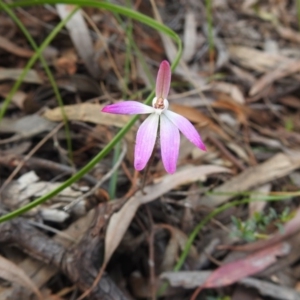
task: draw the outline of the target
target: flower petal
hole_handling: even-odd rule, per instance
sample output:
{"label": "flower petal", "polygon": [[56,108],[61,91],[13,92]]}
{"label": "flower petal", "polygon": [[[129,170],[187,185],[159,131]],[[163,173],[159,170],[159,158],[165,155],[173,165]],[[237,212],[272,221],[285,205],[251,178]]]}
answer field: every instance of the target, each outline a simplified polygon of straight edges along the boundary
{"label": "flower petal", "polygon": [[184,117],[178,114],[168,110],[166,110],[162,113],[165,114],[169,119],[169,120],[173,122],[187,139],[191,141],[194,145],[201,149],[201,150],[206,151],[206,148],[199,134],[193,125]]}
{"label": "flower petal", "polygon": [[178,128],[163,114],[161,114],[160,121],[160,138],[161,150],[162,160],[165,168],[167,172],[171,174],[176,171],[176,166],[178,158],[179,149],[180,141],[180,136]]}
{"label": "flower petal", "polygon": [[170,87],[171,77],[171,71],[169,63],[165,60],[160,64],[159,70],[157,75],[156,84],[156,95],[157,99],[161,98],[166,99],[168,95]]}
{"label": "flower petal", "polygon": [[115,114],[145,114],[152,113],[154,112],[154,108],[152,107],[136,101],[124,101],[122,102],[121,102],[105,106],[102,110],[102,112],[110,113]]}
{"label": "flower petal", "polygon": [[135,150],[134,163],[135,169],[140,171],[145,167],[150,158],[153,151],[156,140],[159,120],[159,114],[151,114],[141,125],[138,130],[136,140]]}

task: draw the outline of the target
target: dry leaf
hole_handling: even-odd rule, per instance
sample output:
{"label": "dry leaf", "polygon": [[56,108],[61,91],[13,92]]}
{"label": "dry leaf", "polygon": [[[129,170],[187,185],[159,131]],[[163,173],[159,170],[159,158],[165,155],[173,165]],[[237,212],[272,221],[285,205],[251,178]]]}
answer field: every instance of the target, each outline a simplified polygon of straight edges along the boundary
{"label": "dry leaf", "polygon": [[[23,69],[4,68],[0,68],[0,80],[16,80],[19,78],[23,71]],[[41,78],[35,70],[30,69],[23,80],[23,82],[38,84],[42,84],[43,82]]]}
{"label": "dry leaf", "polygon": [[172,287],[183,287],[187,289],[192,289],[204,284],[207,279],[212,273],[211,271],[181,271],[177,272],[165,272],[160,275],[160,279],[167,279]]}
{"label": "dry leaf", "polygon": [[128,200],[119,212],[113,214],[110,219],[107,229],[105,239],[105,253],[104,260],[103,264],[107,264],[115,250],[118,246],[123,237],[135,214],[140,205],[139,197],[133,197]]}
{"label": "dry leaf", "polygon": [[268,73],[261,78],[254,84],[249,92],[249,96],[253,96],[259,93],[272,83],[277,80],[285,77],[291,75],[300,71],[300,61],[287,61],[287,62],[281,65],[275,70],[273,70]]}
{"label": "dry leaf", "polygon": [[15,44],[8,39],[4,37],[0,36],[0,47],[8,52],[9,52],[21,57],[30,58],[34,53],[32,50],[23,48]]}
{"label": "dry leaf", "polygon": [[[81,104],[69,105],[63,106],[68,120],[74,120],[86,122],[91,122],[91,123],[118,127],[123,128],[130,119],[130,117],[128,116],[109,114],[101,113],[101,109],[105,106],[103,105],[88,103],[83,103]],[[61,112],[61,109],[58,107],[51,110],[48,110],[44,113],[44,117],[52,121],[62,121],[63,119]]]}
{"label": "dry leaf", "polygon": [[291,60],[290,59],[281,55],[273,54],[251,48],[246,47],[242,46],[229,46],[228,51],[229,49],[230,58],[238,63],[242,66],[248,69],[257,71],[262,73],[273,70],[279,67],[280,63],[281,64]]}
{"label": "dry leaf", "polygon": [[215,288],[230,285],[246,277],[257,273],[265,269],[272,264],[276,262],[278,256],[283,256],[288,254],[290,250],[290,246],[286,243],[282,243],[266,248],[248,256],[242,259],[229,263],[223,265],[217,269],[208,277],[206,281],[202,286],[204,288]]}
{"label": "dry leaf", "polygon": [[275,299],[284,300],[296,300],[300,299],[300,293],[293,289],[282,285],[270,283],[270,282],[260,280],[253,278],[244,278],[239,282],[248,287],[256,288],[262,296],[267,296],[271,297]]}
{"label": "dry leaf", "polygon": [[278,101],[282,104],[299,110],[300,108],[300,98],[296,97],[292,95],[288,95],[278,99]]}
{"label": "dry leaf", "polygon": [[[253,218],[256,212],[262,212],[265,207],[267,204],[267,202],[265,201],[253,201],[249,203],[249,218]],[[272,187],[270,183],[263,185],[253,191],[254,193],[255,194],[256,193],[264,195],[268,195],[270,192]],[[254,200],[255,200],[255,195],[252,196],[250,198]]]}
{"label": "dry leaf", "polygon": [[56,123],[50,121],[38,115],[28,115],[21,118],[14,119],[10,118],[4,118],[0,124],[0,133],[14,133],[19,135],[20,137],[25,138],[31,137],[40,133],[45,132],[49,132],[56,127]]}
{"label": "dry leaf", "polygon": [[300,42],[300,35],[298,31],[294,30],[291,28],[286,27],[279,25],[277,26],[276,27],[277,31],[281,37],[285,39],[293,42],[297,44],[299,44]]}
{"label": "dry leaf", "polygon": [[185,23],[183,36],[184,48],[182,56],[183,61],[190,61],[194,55],[196,51],[197,34],[197,30],[196,15],[194,11],[191,10],[186,13],[185,18]]}
{"label": "dry leaf", "polygon": [[77,64],[78,58],[76,54],[74,49],[72,48],[73,49],[69,49],[61,53],[61,56],[54,61],[54,64],[57,70],[58,76],[61,75],[73,75],[76,73],[77,69]]}
{"label": "dry leaf", "polygon": [[292,157],[282,153],[279,153],[263,163],[259,165],[249,168],[240,174],[214,189],[213,193],[224,193],[224,195],[217,195],[203,196],[199,205],[206,205],[210,207],[214,207],[222,204],[231,199],[234,196],[230,193],[236,193],[246,191],[248,191],[256,186],[264,184],[271,181],[282,177],[287,175],[294,170],[300,167],[300,159],[298,158]]}
{"label": "dry leaf", "polygon": [[[12,98],[12,102],[18,107],[21,109],[25,108],[24,107],[24,103],[27,97],[27,93],[23,92],[25,91],[18,90],[13,96]],[[10,84],[1,84],[0,87],[0,95],[5,98],[6,97],[7,97],[12,87]]]}
{"label": "dry leaf", "polygon": [[[269,296],[277,299],[284,300],[298,300],[300,296],[294,289],[290,288],[264,281],[252,278],[245,278],[238,281],[239,283],[249,287],[255,288],[259,291],[261,295]],[[192,289],[204,284],[207,279],[212,273],[211,271],[181,271],[179,272],[165,272],[160,275],[160,279],[167,279],[172,287],[183,287],[187,289]]]}
{"label": "dry leaf", "polygon": [[227,100],[217,100],[219,101],[215,101],[212,105],[212,107],[226,109],[231,111],[235,113],[240,124],[247,124],[247,111],[245,107],[233,101]]}
{"label": "dry leaf", "polygon": [[170,272],[166,272],[161,274],[160,278],[169,280],[171,285],[175,287],[180,286],[184,287],[188,289],[194,288],[200,285],[204,288],[215,288],[229,285],[239,281],[243,282],[245,277],[255,274],[265,269],[276,261],[278,256],[284,256],[289,253],[290,247],[287,243],[281,243],[259,251],[244,258],[230,263],[225,264],[212,272],[206,271],[192,271]]}
{"label": "dry leaf", "polygon": [[43,298],[41,294],[35,285],[23,270],[12,262],[1,256],[0,257],[0,277],[11,282],[16,283],[30,290],[35,293],[35,294],[40,300],[44,299]]}
{"label": "dry leaf", "polygon": [[239,88],[236,85],[228,83],[222,82],[216,82],[211,85],[213,91],[225,93],[229,95],[233,100],[239,104],[244,104],[245,102],[244,96],[243,95]]}
{"label": "dry leaf", "polygon": [[[100,72],[99,67],[95,60],[94,56],[94,52],[93,43],[89,31],[88,27],[82,15],[81,10],[78,10],[67,23],[66,26],[69,32],[70,36],[77,51],[84,62],[86,67],[93,77],[97,78]],[[56,7],[59,15],[61,19],[65,19],[69,14],[75,6],[62,4],[57,4]]]}

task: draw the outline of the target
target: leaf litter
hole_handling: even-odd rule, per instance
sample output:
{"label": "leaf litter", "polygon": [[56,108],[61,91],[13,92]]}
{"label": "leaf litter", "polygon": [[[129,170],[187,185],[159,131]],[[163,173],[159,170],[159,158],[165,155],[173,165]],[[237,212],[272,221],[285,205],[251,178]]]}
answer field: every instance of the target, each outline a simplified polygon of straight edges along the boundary
{"label": "leaf litter", "polygon": [[[186,5],[177,1],[137,1],[130,7],[162,22],[179,34],[183,42],[183,57],[173,74],[170,95],[170,109],[191,121],[203,138],[208,149],[206,153],[199,152],[182,139],[177,172],[168,176],[163,168],[158,147],[148,171],[140,174],[133,169],[134,139],[138,126],[134,126],[126,136],[127,154],[120,164],[116,179],[116,197],[111,200],[109,195],[114,176],[112,153],[103,158],[88,174],[56,196],[15,220],[26,238],[34,229],[38,232],[35,240],[19,238],[13,220],[0,225],[2,270],[0,276],[6,280],[0,283],[0,298],[30,299],[31,294],[47,299],[73,299],[88,291],[89,299],[136,299],[140,298],[163,299],[192,299],[200,291],[199,299],[233,299],[243,294],[252,299],[247,287],[254,291],[253,298],[299,300],[299,246],[299,170],[300,166],[299,109],[299,25],[296,2],[264,1],[228,1],[212,1],[212,28],[208,23],[208,11],[203,2],[188,1]],[[176,51],[173,41],[166,36],[134,21],[92,8],[82,7],[50,46],[53,54],[46,58],[63,97],[65,111],[71,131],[73,159],[69,161],[65,130],[56,128],[64,119],[46,75],[39,62],[28,72],[0,124],[0,207],[2,215],[29,203],[55,188],[88,163],[130,120],[129,116],[104,114],[100,112],[104,106],[128,99],[142,101],[150,92],[154,76],[161,61],[174,59]],[[34,51],[7,15],[1,14],[0,19],[0,107]],[[18,11],[18,16],[38,43],[45,38],[45,33],[66,16],[72,6],[60,4]],[[209,214],[227,205],[227,207],[194,231]],[[187,255],[180,269],[172,273],[185,250]],[[251,203],[229,207],[232,201],[246,200]],[[256,240],[247,242],[248,227]],[[209,49],[209,38],[213,40],[213,53]],[[65,257],[58,265],[57,260],[63,252]],[[106,266],[104,275],[99,273],[101,266]],[[126,47],[131,47],[130,56],[126,54]],[[44,244],[51,245],[43,251]],[[125,0],[120,5],[129,5]]]}

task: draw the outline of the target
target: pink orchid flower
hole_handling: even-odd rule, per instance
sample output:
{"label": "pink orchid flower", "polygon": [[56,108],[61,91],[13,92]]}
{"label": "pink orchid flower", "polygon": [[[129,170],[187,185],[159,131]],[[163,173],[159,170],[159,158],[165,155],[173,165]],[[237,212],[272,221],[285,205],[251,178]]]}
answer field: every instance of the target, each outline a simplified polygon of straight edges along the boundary
{"label": "pink orchid flower", "polygon": [[117,114],[150,114],[141,125],[138,130],[136,140],[134,160],[134,168],[139,171],[144,169],[152,154],[157,138],[159,127],[160,133],[161,158],[166,171],[171,174],[175,172],[179,153],[180,137],[179,131],[197,147],[205,151],[206,147],[202,141],[200,136],[194,127],[187,119],[180,115],[167,109],[169,105],[167,98],[169,92],[171,79],[171,70],[168,61],[163,61],[160,65],[156,81],[156,96],[152,102],[152,107],[136,101],[127,101],[105,106],[102,110],[102,112]]}

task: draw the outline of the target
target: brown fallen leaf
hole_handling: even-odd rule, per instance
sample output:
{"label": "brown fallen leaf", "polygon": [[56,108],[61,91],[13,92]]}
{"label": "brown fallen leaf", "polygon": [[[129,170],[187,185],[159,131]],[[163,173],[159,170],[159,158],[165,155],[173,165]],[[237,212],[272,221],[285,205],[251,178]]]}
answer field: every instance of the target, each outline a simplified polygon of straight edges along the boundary
{"label": "brown fallen leaf", "polygon": [[[92,122],[90,123],[105,125],[110,126],[114,126],[122,128],[130,120],[130,116],[109,114],[101,113],[101,109],[105,106],[103,105],[88,103],[82,103],[74,105],[69,105],[63,106],[68,120],[74,120],[86,122]],[[47,111],[44,113],[44,117],[52,121],[62,121],[63,119],[61,112],[61,109],[58,107]]]}
{"label": "brown fallen leaf", "polygon": [[291,29],[293,28],[286,27],[279,25],[277,26],[276,27],[277,31],[281,37],[285,39],[293,42],[298,44],[299,42],[300,44],[300,35],[298,31]]}
{"label": "brown fallen leaf", "polygon": [[23,270],[9,260],[1,256],[0,257],[0,277],[11,282],[16,283],[30,290],[35,293],[35,294],[40,300],[44,299],[40,292],[35,285]]}
{"label": "brown fallen leaf", "polygon": [[[290,61],[290,59],[282,55],[275,54],[271,54],[266,52],[251,48],[243,46],[239,46],[233,45],[228,48],[231,59],[247,69],[253,70],[264,73],[278,68],[280,64]],[[248,58],[251,57],[251,59]]]}
{"label": "brown fallen leaf", "polygon": [[[12,100],[12,102],[18,107],[21,109],[25,108],[24,107],[24,103],[28,95],[23,91],[19,90],[13,95]],[[8,96],[10,91],[12,87],[10,84],[1,84],[0,87],[0,95],[5,98]]]}
{"label": "brown fallen leaf", "polygon": [[[0,68],[0,80],[16,80],[19,78],[23,71],[23,69],[4,68]],[[28,71],[24,79],[23,78],[23,82],[38,84],[42,84],[43,82],[42,78],[41,78],[35,70],[32,69]]]}
{"label": "brown fallen leaf", "polygon": [[[94,55],[94,51],[92,39],[87,25],[83,17],[81,10],[78,10],[68,22],[67,21],[66,27],[68,30],[73,43],[77,51],[84,62],[84,63],[91,75],[96,79],[99,75],[100,71],[99,66],[96,62]],[[75,7],[71,5],[57,4],[56,7],[58,13],[61,19],[65,19],[69,15],[70,11]]]}
{"label": "brown fallen leaf", "polygon": [[293,74],[299,72],[300,68],[300,61],[298,61],[290,60],[281,65],[275,70],[273,70],[266,74],[264,76],[257,80],[257,81],[252,87],[249,92],[249,96],[253,96],[259,93],[263,90],[269,85],[275,81],[285,77]]}
{"label": "brown fallen leaf", "polygon": [[12,42],[8,39],[4,37],[0,36],[0,47],[8,52],[9,52],[21,57],[30,58],[34,53],[32,50],[24,48],[21,47]]}
{"label": "brown fallen leaf", "polygon": [[202,286],[204,288],[213,288],[226,286],[234,283],[246,277],[250,276],[259,272],[265,269],[272,264],[276,262],[278,256],[284,256],[288,254],[290,250],[289,244],[285,243],[280,243],[267,248],[265,248],[242,259],[229,263],[225,264],[218,268],[210,275]]}
{"label": "brown fallen leaf", "polygon": [[56,127],[56,123],[50,121],[38,115],[28,115],[21,118],[14,119],[10,118],[4,118],[0,124],[0,133],[14,133],[23,138],[28,138],[43,132],[49,132]]}
{"label": "brown fallen leaf", "polygon": [[232,284],[246,277],[250,276],[259,272],[263,270],[272,264],[276,262],[278,256],[283,256],[288,254],[290,250],[290,245],[286,243],[280,243],[264,249],[259,251],[244,258],[230,263],[225,264],[220,267],[211,273],[204,283],[198,287],[192,295],[191,300],[195,300],[202,289],[209,288],[215,288],[227,286]]}
{"label": "brown fallen leaf", "polygon": [[184,42],[184,48],[182,56],[182,59],[187,62],[191,60],[195,53],[197,49],[197,27],[196,16],[195,12],[191,9],[185,14],[185,22],[183,38]]}
{"label": "brown fallen leaf", "polygon": [[294,170],[300,167],[300,157],[294,157],[281,153],[274,156],[268,160],[258,165],[249,168],[243,172],[238,175],[227,181],[223,184],[213,190],[213,192],[217,194],[219,193],[224,195],[211,195],[202,197],[198,205],[205,205],[210,207],[214,207],[222,204],[234,197],[233,193],[248,191],[256,186],[264,184],[287,175]]}
{"label": "brown fallen leaf", "polygon": [[58,74],[61,75],[73,75],[75,74],[77,70],[77,66],[78,58],[76,54],[74,49],[73,48],[71,49],[66,49],[68,50],[62,52],[60,57],[55,60],[54,61],[53,63],[56,68]]}
{"label": "brown fallen leaf", "polygon": [[[255,288],[259,291],[261,295],[267,296],[282,300],[297,300],[300,296],[298,292],[291,288],[285,287],[281,285],[276,284],[253,278],[250,277],[239,280],[238,282],[246,286]],[[160,278],[163,279],[168,280],[172,287],[183,287],[187,289],[195,288],[200,285],[204,284],[207,279],[212,273],[211,271],[181,271],[179,272],[165,272],[160,275]]]}
{"label": "brown fallen leaf", "polygon": [[300,109],[300,99],[297,97],[290,95],[288,95],[278,99],[279,102],[284,105],[291,107],[291,108]]}
{"label": "brown fallen leaf", "polygon": [[226,109],[231,111],[235,113],[240,124],[247,124],[247,109],[243,106],[233,101],[228,100],[224,99],[225,100],[221,99],[222,100],[215,101],[212,105],[212,107]]}
{"label": "brown fallen leaf", "polygon": [[[267,204],[267,202],[265,201],[253,201],[249,203],[249,218],[254,218],[256,213],[258,212],[262,213]],[[265,195],[268,195],[270,192],[272,187],[270,183],[268,183],[259,187],[253,191],[255,195],[255,193],[257,193]],[[255,196],[251,197],[254,200]]]}
{"label": "brown fallen leaf", "polygon": [[223,82],[216,82],[212,84],[211,83],[212,90],[216,92],[220,92],[228,94],[235,102],[239,104],[243,104],[245,103],[245,99],[243,94],[237,85],[232,84]]}

